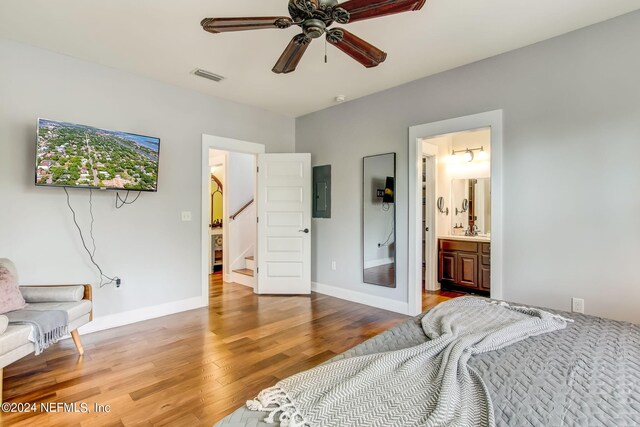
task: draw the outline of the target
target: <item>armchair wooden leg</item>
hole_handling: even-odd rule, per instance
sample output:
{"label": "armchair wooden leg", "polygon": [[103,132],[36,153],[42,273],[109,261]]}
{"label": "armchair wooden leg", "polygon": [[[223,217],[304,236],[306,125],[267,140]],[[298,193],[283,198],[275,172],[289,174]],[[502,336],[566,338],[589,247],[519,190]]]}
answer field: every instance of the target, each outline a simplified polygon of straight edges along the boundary
{"label": "armchair wooden leg", "polygon": [[71,332],[71,335],[75,345],[79,354],[82,355],[84,354],[84,351],[80,337],[77,329]]}

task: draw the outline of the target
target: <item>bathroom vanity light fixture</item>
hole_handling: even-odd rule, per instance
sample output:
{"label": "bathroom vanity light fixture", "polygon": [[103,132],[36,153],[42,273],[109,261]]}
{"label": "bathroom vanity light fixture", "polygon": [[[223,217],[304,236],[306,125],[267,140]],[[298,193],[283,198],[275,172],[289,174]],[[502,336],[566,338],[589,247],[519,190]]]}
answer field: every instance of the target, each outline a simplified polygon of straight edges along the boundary
{"label": "bathroom vanity light fixture", "polygon": [[474,151],[479,151],[478,156],[478,160],[484,160],[487,158],[487,154],[484,150],[483,146],[477,148],[468,148],[460,150],[452,150],[451,156],[454,156],[459,153],[464,153],[463,156],[464,160],[468,162],[472,162],[475,158]]}

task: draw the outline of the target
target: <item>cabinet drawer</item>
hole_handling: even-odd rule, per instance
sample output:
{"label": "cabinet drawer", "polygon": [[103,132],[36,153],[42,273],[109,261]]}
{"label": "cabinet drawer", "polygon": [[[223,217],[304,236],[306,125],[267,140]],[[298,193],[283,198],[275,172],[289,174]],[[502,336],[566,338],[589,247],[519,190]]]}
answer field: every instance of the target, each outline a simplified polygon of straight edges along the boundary
{"label": "cabinet drawer", "polygon": [[447,251],[454,251],[471,252],[475,253],[478,252],[478,243],[474,242],[470,242],[449,240],[440,240],[440,250]]}
{"label": "cabinet drawer", "polygon": [[486,266],[490,266],[490,256],[488,255],[481,255],[481,264]]}
{"label": "cabinet drawer", "polygon": [[490,243],[481,243],[481,252],[484,254],[490,254]]}

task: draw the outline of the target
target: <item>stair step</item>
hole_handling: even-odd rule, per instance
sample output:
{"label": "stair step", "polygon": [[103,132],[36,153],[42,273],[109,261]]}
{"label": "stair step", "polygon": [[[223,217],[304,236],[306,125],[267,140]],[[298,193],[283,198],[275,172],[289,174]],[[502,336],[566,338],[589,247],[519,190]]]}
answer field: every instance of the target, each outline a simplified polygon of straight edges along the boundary
{"label": "stair step", "polygon": [[254,260],[254,256],[249,256],[244,258],[247,260]]}
{"label": "stair step", "polygon": [[243,269],[233,270],[233,272],[241,274],[252,277],[254,276],[254,270],[248,269],[247,268]]}

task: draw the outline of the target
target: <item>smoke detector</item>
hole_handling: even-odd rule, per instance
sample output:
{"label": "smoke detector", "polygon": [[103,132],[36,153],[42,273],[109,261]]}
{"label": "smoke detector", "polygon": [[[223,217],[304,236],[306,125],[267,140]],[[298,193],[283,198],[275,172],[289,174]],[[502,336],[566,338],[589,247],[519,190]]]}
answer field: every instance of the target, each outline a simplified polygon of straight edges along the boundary
{"label": "smoke detector", "polygon": [[216,74],[203,69],[198,68],[194,71],[193,72],[194,75],[208,79],[217,82],[219,82],[225,79],[225,77]]}

